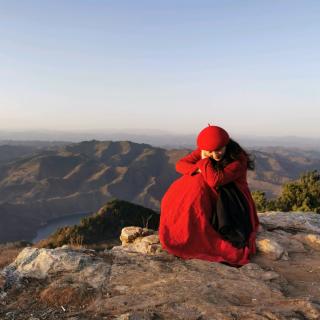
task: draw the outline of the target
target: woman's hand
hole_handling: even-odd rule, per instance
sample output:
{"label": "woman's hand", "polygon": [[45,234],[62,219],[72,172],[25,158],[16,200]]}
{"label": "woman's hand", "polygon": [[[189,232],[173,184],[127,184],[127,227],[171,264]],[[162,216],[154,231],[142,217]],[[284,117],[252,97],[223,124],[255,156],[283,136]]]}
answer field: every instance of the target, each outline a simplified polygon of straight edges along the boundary
{"label": "woman's hand", "polygon": [[[207,152],[205,150],[201,150],[201,159],[204,159],[208,157]],[[195,172],[197,173],[201,173],[201,170],[198,168]]]}
{"label": "woman's hand", "polygon": [[225,146],[221,148],[216,150],[210,151],[205,150],[201,150],[201,159],[208,158],[210,158],[216,161],[220,161],[223,158],[226,151],[226,146]]}
{"label": "woman's hand", "polygon": [[202,150],[201,151],[201,159],[207,158],[208,157],[207,152],[208,151]]}
{"label": "woman's hand", "polygon": [[[205,150],[201,150],[201,159],[204,159],[209,157],[208,153],[209,152]],[[201,173],[201,170],[198,168],[196,172],[197,173]]]}

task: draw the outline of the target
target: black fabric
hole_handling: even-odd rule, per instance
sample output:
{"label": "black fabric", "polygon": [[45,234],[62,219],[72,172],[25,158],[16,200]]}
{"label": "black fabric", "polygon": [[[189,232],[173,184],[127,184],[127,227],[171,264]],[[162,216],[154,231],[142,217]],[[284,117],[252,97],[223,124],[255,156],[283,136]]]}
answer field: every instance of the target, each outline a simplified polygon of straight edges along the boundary
{"label": "black fabric", "polygon": [[233,182],[219,187],[219,196],[216,205],[216,207],[212,215],[212,225],[217,232],[222,236],[222,238],[232,243],[232,245],[238,248],[244,247],[247,243],[249,236],[252,231],[252,225],[250,219],[249,207],[246,198]]}

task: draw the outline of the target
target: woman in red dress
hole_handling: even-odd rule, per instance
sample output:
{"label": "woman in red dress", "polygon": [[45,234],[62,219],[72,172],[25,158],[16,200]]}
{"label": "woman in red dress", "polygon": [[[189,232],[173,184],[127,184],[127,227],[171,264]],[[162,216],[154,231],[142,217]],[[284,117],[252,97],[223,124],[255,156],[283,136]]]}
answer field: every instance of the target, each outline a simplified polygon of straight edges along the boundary
{"label": "woman in red dress", "polygon": [[[259,222],[255,206],[247,182],[247,169],[253,169],[253,163],[246,152],[234,140],[230,139],[229,135],[223,128],[209,125],[200,132],[197,138],[197,149],[181,159],[176,164],[176,170],[183,175],[172,183],[161,200],[161,210],[159,230],[159,238],[163,249],[176,256],[186,259],[196,258],[209,261],[222,262],[236,267],[249,263],[250,256],[256,253],[256,234],[259,226]],[[246,200],[250,218],[250,233],[244,247],[235,246],[214,229],[211,223],[213,212],[215,212],[220,186],[227,185],[230,181],[234,183]]]}

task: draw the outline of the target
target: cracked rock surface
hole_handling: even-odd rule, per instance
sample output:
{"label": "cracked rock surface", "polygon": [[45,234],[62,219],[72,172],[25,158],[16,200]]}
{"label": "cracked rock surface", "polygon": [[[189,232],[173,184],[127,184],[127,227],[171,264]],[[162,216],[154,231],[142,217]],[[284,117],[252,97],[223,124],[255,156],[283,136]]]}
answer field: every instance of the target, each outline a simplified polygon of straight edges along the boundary
{"label": "cracked rock surface", "polygon": [[67,246],[54,249],[41,249],[28,247],[22,250],[14,262],[2,269],[0,273],[0,319],[116,319],[120,320],[165,319],[204,319],[230,320],[239,319],[275,320],[290,319],[320,319],[320,248],[319,244],[320,226],[320,215],[310,213],[287,213],[269,212],[259,214],[262,226],[257,236],[257,254],[253,256],[250,263],[240,268],[234,268],[224,264],[194,259],[185,260],[169,254],[161,248],[156,231],[132,226],[123,229],[120,238],[123,244],[101,252],[83,248],[73,249]]}

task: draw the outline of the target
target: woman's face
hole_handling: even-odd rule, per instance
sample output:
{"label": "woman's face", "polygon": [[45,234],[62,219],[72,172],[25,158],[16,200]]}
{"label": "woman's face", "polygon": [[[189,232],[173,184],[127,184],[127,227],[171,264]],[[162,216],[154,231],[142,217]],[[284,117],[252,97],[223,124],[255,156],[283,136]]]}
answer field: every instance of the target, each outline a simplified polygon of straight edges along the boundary
{"label": "woman's face", "polygon": [[221,161],[226,151],[226,146],[223,147],[222,148],[215,150],[212,151],[202,150],[202,158],[209,157],[215,160],[216,161]]}

